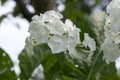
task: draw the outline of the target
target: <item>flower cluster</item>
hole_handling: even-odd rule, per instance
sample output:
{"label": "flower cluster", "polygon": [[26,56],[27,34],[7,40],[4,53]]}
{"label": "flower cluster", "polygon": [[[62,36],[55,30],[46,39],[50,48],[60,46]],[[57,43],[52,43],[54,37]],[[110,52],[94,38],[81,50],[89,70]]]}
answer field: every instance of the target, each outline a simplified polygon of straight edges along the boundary
{"label": "flower cluster", "polygon": [[29,33],[30,31],[30,37],[35,39],[38,44],[45,43],[49,44],[48,45],[51,49],[52,53],[58,53],[68,50],[70,52],[74,51],[74,50],[76,46],[76,45],[80,43],[79,33],[81,30],[74,25],[73,24],[68,18],[65,22],[64,24],[61,19],[64,17],[58,12],[51,10],[52,11],[48,11],[43,14],[40,14],[40,16],[35,15],[32,19],[33,20],[30,24]]}
{"label": "flower cluster", "polygon": [[[96,50],[96,44],[94,40],[95,39],[90,38],[88,34],[86,33],[84,33],[84,37],[85,35],[83,42],[80,41],[80,34],[81,30],[74,25],[71,20],[67,19],[66,18],[65,22],[62,21],[63,15],[58,12],[51,10],[52,11],[48,11],[43,14],[40,14],[40,16],[35,15],[34,17],[33,15],[32,22],[30,24],[29,30],[30,36],[27,38],[26,43],[26,49],[29,50],[27,49],[33,50],[30,48],[33,48],[33,45],[45,43],[49,46],[52,52],[53,53],[57,53],[64,52],[68,51],[71,57],[76,58],[86,59],[85,57],[89,57],[88,59],[91,59],[92,54],[89,55],[89,53],[94,53],[92,52]],[[90,47],[88,48],[91,50],[87,51],[87,56],[85,53],[81,53],[76,50],[76,46],[79,44],[81,44],[86,48]]]}
{"label": "flower cluster", "polygon": [[105,32],[105,37],[106,37],[104,42],[101,47],[102,47],[104,54],[103,58],[107,60],[105,61],[115,61],[120,55],[120,51],[119,47],[120,41],[120,17],[119,19],[120,13],[120,0],[112,0],[108,6],[107,7],[107,11],[108,15],[106,16],[106,20],[104,28]]}

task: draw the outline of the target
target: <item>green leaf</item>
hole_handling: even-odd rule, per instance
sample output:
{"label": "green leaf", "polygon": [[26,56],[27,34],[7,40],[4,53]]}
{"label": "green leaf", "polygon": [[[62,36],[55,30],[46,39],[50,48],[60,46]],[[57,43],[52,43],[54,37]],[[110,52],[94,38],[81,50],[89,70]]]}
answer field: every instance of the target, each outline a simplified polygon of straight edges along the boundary
{"label": "green leaf", "polygon": [[98,52],[96,50],[95,54],[98,54],[93,56],[94,60],[93,58],[94,61],[91,66],[90,69],[87,80],[120,80],[119,76],[118,76],[116,67],[115,66],[115,62],[108,64],[103,60],[103,52],[102,51]]}
{"label": "green leaf", "polygon": [[7,15],[3,15],[1,16],[0,17],[0,24],[2,21],[6,16]]}
{"label": "green leaf", "polygon": [[46,57],[48,58],[44,59],[44,62],[43,60],[42,64],[44,68],[44,70],[45,80],[58,80],[56,79],[61,80],[63,80],[63,74],[64,60],[64,53],[61,53],[57,54],[52,54]]}
{"label": "green leaf", "polygon": [[82,71],[84,70],[77,68],[79,67],[75,67],[75,64],[70,63],[72,62],[65,61],[64,64],[63,74],[66,76],[70,77],[76,80],[81,79],[82,80],[86,80],[86,74]]}
{"label": "green leaf", "polygon": [[15,73],[12,69],[13,68],[13,64],[10,58],[7,53],[0,48],[0,80],[17,80],[17,77]]}
{"label": "green leaf", "polygon": [[99,2],[99,0],[95,0],[95,4],[96,6]]}
{"label": "green leaf", "polygon": [[67,61],[65,61],[65,65],[72,69],[74,71],[78,72],[80,75],[85,76],[85,74],[80,70],[76,67],[74,67],[76,66],[71,63]]}
{"label": "green leaf", "polygon": [[99,73],[100,73],[100,80],[120,80],[119,76],[118,76],[116,67],[115,66],[115,62],[114,62],[110,63],[110,64],[105,66]]}
{"label": "green leaf", "polygon": [[[106,65],[108,64],[103,60],[103,56],[102,51],[101,52],[98,48],[94,53],[94,54],[92,58],[92,63],[82,62],[80,62],[76,60],[71,59],[71,58],[68,59],[67,53],[64,53],[52,54],[50,49],[47,44],[43,44],[33,47],[34,53],[26,53],[28,52],[24,49],[20,55],[19,57],[20,61],[20,66],[21,70],[20,79],[23,80],[28,80],[31,76],[34,70],[38,66],[41,64],[43,66],[44,70],[44,76],[45,80],[70,80],[68,79],[75,80],[107,80],[119,80],[116,69],[114,64],[110,65]],[[77,65],[78,65],[78,67],[74,66]],[[5,70],[1,71],[4,72],[4,71]],[[114,74],[113,76],[111,75]],[[69,60],[70,59],[70,62]]]}
{"label": "green leaf", "polygon": [[57,59],[55,55],[50,55],[47,60],[45,65],[45,69],[47,72],[50,68],[51,70],[52,65],[53,67],[54,65],[57,61]]}
{"label": "green leaf", "polygon": [[35,68],[40,65],[42,60],[46,58],[51,52],[47,45],[46,44],[43,44],[36,46],[33,48],[34,52],[35,53],[26,53],[28,52],[24,49],[19,56],[20,64],[19,63],[21,71],[20,78],[22,80],[28,80],[31,76]]}
{"label": "green leaf", "polygon": [[66,80],[75,80],[75,79],[67,76],[63,76],[63,79]]}
{"label": "green leaf", "polygon": [[17,5],[14,9],[13,15],[14,17],[18,16],[21,12],[21,11]]}
{"label": "green leaf", "polygon": [[1,3],[3,4],[8,0],[1,0]]}

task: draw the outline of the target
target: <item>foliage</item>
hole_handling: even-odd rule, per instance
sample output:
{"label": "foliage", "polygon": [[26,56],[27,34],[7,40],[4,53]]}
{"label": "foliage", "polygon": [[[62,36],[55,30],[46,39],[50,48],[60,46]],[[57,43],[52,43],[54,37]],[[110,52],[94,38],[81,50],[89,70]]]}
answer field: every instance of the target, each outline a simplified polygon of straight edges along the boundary
{"label": "foliage", "polygon": [[13,64],[8,54],[0,48],[0,80],[9,80],[7,79],[12,80],[17,80],[17,77],[13,69]]}
{"label": "foliage", "polygon": [[[104,24],[106,24],[104,19],[106,12],[103,12],[103,14],[98,16],[98,12],[97,14],[97,18],[92,15],[92,8],[98,6],[101,1],[102,0],[92,0],[95,2],[93,5],[89,5],[86,0],[68,0],[64,1],[65,9],[61,14],[58,12],[53,11],[53,10],[45,12],[44,14],[40,14],[40,16],[35,15],[32,19],[29,30],[30,36],[26,39],[26,43],[25,47],[19,56],[20,63],[19,64],[21,72],[18,77],[16,74],[12,69],[13,69],[13,64],[8,54],[0,48],[0,80],[17,80],[17,78],[20,78],[20,80],[120,80],[119,76],[118,76],[116,67],[115,66],[115,58],[119,56],[111,55],[116,57],[114,58],[113,61],[111,57],[107,58],[111,54],[105,54],[105,50],[108,50],[108,53],[114,53],[115,51],[113,52],[109,49],[113,47],[113,45],[108,45],[104,50],[104,46],[101,50],[101,45],[103,45],[105,39],[104,30]],[[22,11],[20,11],[17,5],[12,13],[14,17],[18,16]],[[0,22],[7,16],[5,16],[4,15],[0,17]],[[3,4],[8,0],[2,0],[2,4]],[[114,48],[119,49],[119,43],[117,47],[115,45]],[[97,20],[98,18],[99,17],[103,18],[103,19],[99,20]],[[117,39],[119,39],[119,36],[117,36]],[[40,69],[39,66],[43,66]],[[39,75],[43,73],[43,76]],[[76,26],[73,24],[75,22]],[[110,15],[109,17],[111,17],[111,14]],[[112,16],[112,17],[117,18],[113,16]],[[68,18],[70,19],[65,19]],[[112,43],[114,42],[113,40]]]}

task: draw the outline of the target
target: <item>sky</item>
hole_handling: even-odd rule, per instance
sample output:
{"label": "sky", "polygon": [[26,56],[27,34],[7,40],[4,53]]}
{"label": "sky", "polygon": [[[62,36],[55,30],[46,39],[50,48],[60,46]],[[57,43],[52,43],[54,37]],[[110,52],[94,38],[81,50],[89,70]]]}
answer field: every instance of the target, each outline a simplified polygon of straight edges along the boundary
{"label": "sky", "polygon": [[[23,18],[19,17],[21,16],[14,17],[10,14],[1,22],[3,23],[0,23],[0,47],[2,48],[8,53],[15,65],[14,68],[17,74],[21,73],[20,72],[18,65],[19,62],[18,57],[19,53],[21,52],[25,45],[25,40],[28,35],[29,37],[29,32],[28,34],[27,30],[28,32],[29,22]],[[5,15],[3,14],[7,14],[12,12],[14,7],[15,7],[16,3],[12,0],[8,0],[8,2],[1,6],[0,4],[0,16]],[[116,60],[117,64],[116,65],[118,69],[120,66],[120,59]],[[62,12],[62,10],[64,7],[65,6],[61,5],[58,7]],[[32,6],[28,6],[31,11],[31,12],[33,11],[34,13],[34,10],[30,7]]]}
{"label": "sky", "polygon": [[0,16],[4,15],[5,14],[9,14],[0,24],[0,47],[4,49],[8,54],[11,58],[15,65],[14,68],[17,74],[21,73],[20,72],[18,65],[19,63],[18,56],[23,49],[25,45],[25,40],[28,35],[29,37],[29,33],[26,31],[28,31],[29,23],[28,21],[20,17],[21,16],[14,17],[10,14],[8,13],[11,13],[16,4],[15,3],[13,0],[10,0],[2,6],[0,6]]}

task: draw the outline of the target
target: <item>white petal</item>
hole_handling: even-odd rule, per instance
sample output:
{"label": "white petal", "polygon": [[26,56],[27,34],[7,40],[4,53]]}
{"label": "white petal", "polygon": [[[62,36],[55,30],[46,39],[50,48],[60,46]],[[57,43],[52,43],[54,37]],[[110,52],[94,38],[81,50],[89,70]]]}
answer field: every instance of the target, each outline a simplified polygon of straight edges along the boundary
{"label": "white petal", "polygon": [[120,55],[120,50],[118,46],[114,43],[109,44],[105,43],[102,45],[102,47],[104,54],[103,58],[107,60],[107,61],[114,62]]}
{"label": "white petal", "polygon": [[45,25],[42,23],[31,23],[30,25],[29,32],[30,32],[32,37],[39,43],[47,43],[48,41],[50,31],[47,29],[46,25]]}
{"label": "white petal", "polygon": [[66,19],[64,27],[64,30],[67,32],[73,29],[73,24],[71,20],[67,19]]}
{"label": "white petal", "polygon": [[47,10],[44,14],[49,16],[50,18],[61,19],[63,18],[62,14],[59,13],[59,12],[52,10],[48,11]]}
{"label": "white petal", "polygon": [[90,51],[95,51],[96,49],[96,44],[94,40],[95,39],[93,39],[90,37],[89,37],[88,33],[84,33],[84,41],[82,42],[86,48],[88,46],[90,49]]}
{"label": "white petal", "polygon": [[36,44],[34,42],[31,38],[32,37],[27,37],[25,43],[26,43],[25,48],[25,49],[30,57],[32,55],[34,54],[33,48]]}
{"label": "white petal", "polygon": [[53,36],[49,39],[48,44],[51,49],[53,53],[58,53],[63,52],[67,50],[67,44],[66,46],[67,42],[67,38],[59,35],[55,35]]}
{"label": "white petal", "polygon": [[63,24],[64,25],[62,21],[58,20],[60,21],[57,20],[53,22],[46,24],[48,25],[48,29],[49,29],[51,34],[56,34],[61,35],[65,32],[63,28]]}

